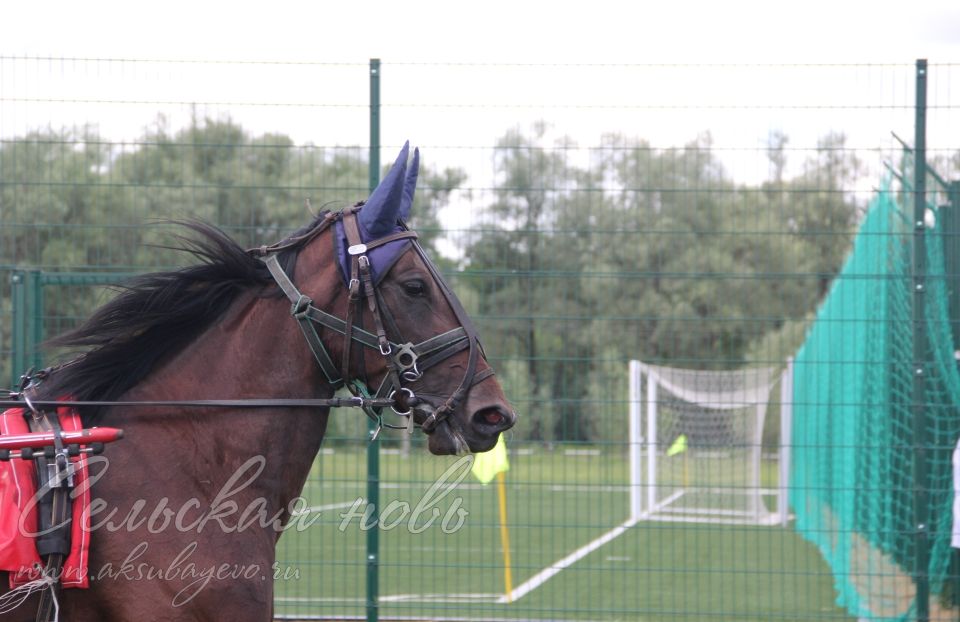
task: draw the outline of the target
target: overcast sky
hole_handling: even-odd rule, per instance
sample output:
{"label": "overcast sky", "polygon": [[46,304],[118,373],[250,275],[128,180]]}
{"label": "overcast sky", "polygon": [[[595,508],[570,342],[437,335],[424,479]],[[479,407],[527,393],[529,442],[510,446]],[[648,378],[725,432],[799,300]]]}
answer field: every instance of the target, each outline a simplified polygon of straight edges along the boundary
{"label": "overcast sky", "polygon": [[535,2],[492,0],[470,3],[451,1],[374,2],[358,0],[295,2],[213,2],[172,0],[161,3],[119,2],[63,2],[13,0],[5,2],[0,27],[0,52],[7,54],[51,54],[71,56],[356,61],[378,56],[400,61],[515,62],[725,62],[748,63],[789,62],[899,62],[924,56],[937,61],[960,61],[960,3],[955,0],[867,1],[822,0],[745,2],[672,0],[665,2],[595,0]]}

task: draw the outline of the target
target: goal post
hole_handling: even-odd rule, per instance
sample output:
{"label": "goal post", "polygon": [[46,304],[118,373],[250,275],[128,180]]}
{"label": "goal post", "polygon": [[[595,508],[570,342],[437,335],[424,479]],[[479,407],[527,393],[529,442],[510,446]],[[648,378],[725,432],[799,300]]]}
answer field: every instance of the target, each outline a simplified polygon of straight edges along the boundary
{"label": "goal post", "polygon": [[[789,462],[789,437],[792,409],[792,365],[790,360],[781,374],[778,367],[751,368],[729,371],[703,371],[652,365],[639,361],[629,361],[629,506],[631,521],[648,520],[726,524],[784,525],[788,522],[787,489]],[[763,431],[770,402],[779,403],[780,417],[776,447],[763,447]],[[781,390],[775,395],[773,390],[779,381]]]}

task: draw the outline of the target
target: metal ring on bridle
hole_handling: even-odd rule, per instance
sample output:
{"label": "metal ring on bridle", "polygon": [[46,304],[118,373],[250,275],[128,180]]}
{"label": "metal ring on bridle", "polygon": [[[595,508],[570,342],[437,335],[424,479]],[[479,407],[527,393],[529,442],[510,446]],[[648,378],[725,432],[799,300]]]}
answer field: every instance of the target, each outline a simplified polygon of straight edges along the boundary
{"label": "metal ring on bridle", "polygon": [[412,382],[418,380],[423,374],[417,367],[418,356],[412,344],[408,342],[398,346],[393,355],[394,360],[400,370],[402,377],[406,380]]}
{"label": "metal ring on bridle", "polygon": [[[395,402],[391,405],[391,409],[398,415],[403,416],[411,416],[413,411],[412,405],[405,411],[398,410],[396,406],[396,402],[394,398],[397,392],[396,389],[390,393],[389,398]],[[415,397],[414,392],[408,388],[402,386],[399,391],[404,392],[408,395],[408,402],[411,402]]]}

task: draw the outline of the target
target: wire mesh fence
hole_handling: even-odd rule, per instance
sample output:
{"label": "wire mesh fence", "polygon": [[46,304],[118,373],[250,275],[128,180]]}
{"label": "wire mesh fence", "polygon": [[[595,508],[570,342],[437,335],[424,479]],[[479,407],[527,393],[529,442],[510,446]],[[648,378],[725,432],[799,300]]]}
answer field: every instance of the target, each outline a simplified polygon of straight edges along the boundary
{"label": "wire mesh fence", "polygon": [[[805,341],[847,260],[874,196],[887,179],[904,198],[909,223],[916,101],[916,65],[503,65],[384,62],[381,75],[380,134],[384,162],[409,138],[421,150],[424,166],[412,224],[477,323],[488,355],[521,420],[507,436],[504,521],[495,484],[479,484],[462,458],[430,456],[421,437],[387,431],[378,442],[380,519],[369,525],[367,420],[336,412],[303,494],[304,509],[278,543],[275,613],[291,619],[428,619],[831,620],[923,618],[913,597],[920,572],[901,552],[839,572],[821,545],[859,528],[827,521],[815,536],[798,529],[783,491],[792,485],[790,448],[840,455],[847,439],[813,436],[799,449],[784,436],[810,419],[784,424],[793,398],[783,371]],[[368,194],[369,65],[349,64],[0,57],[0,265],[2,377],[14,383],[25,366],[53,361],[60,353],[38,350],[39,341],[73,325],[111,294],[98,285],[115,277],[178,265],[182,258],[167,249],[179,218],[215,222],[248,247],[273,242],[307,222],[311,211],[348,206]],[[927,198],[933,206],[950,205],[952,180],[960,179],[960,120],[953,90],[960,66],[932,63],[929,73],[926,158],[943,183],[931,182]],[[770,370],[764,407],[716,379],[737,370]],[[909,502],[900,510],[875,502],[870,511],[909,514],[888,524],[898,542],[913,542],[911,481],[887,483]],[[956,590],[949,569],[930,597],[929,619],[956,619]],[[682,369],[688,384],[628,372],[633,359],[652,369]],[[943,455],[957,413],[946,409],[942,430],[921,449]],[[851,606],[846,590],[878,585],[885,601]],[[868,361],[844,358],[840,366],[912,364],[881,349]],[[370,594],[369,530],[379,533],[376,594]],[[860,406],[823,401],[813,405],[820,417]],[[887,450],[869,436],[857,440],[864,455]],[[871,271],[861,277],[876,282],[910,278]],[[946,298],[955,288],[956,270],[946,265]],[[867,308],[877,303],[864,293],[849,303]],[[830,489],[836,499],[854,498],[851,489]],[[938,490],[950,479],[939,463]],[[946,250],[957,241],[943,233]]]}

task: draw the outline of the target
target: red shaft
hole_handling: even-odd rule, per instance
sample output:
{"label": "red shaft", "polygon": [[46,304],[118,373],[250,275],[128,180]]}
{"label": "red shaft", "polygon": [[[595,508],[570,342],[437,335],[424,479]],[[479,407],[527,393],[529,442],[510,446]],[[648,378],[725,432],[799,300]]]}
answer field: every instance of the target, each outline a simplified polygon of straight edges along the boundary
{"label": "red shaft", "polygon": [[[123,438],[123,429],[102,427],[73,431],[65,431],[61,434],[64,445],[75,444],[88,445],[95,442],[108,443]],[[26,448],[36,449],[54,445],[54,435],[51,431],[23,434],[0,436],[0,450],[4,449],[15,450]]]}

